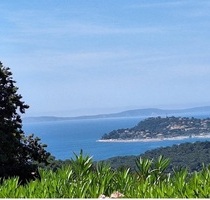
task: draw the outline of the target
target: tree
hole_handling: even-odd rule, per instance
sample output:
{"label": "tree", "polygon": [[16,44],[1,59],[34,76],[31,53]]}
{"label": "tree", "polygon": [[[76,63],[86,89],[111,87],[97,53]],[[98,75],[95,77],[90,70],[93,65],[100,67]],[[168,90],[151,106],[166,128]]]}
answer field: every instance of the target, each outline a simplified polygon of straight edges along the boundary
{"label": "tree", "polygon": [[36,137],[34,139],[34,135],[25,136],[22,126],[21,114],[25,113],[25,110],[29,108],[22,99],[21,95],[17,93],[18,89],[15,85],[15,82],[12,77],[12,73],[9,68],[4,67],[0,61],[0,177],[18,176],[22,179],[28,179],[33,178],[34,170],[37,170],[37,165],[33,163],[47,163],[47,160],[50,155],[45,149],[46,145],[40,144],[40,139]]}

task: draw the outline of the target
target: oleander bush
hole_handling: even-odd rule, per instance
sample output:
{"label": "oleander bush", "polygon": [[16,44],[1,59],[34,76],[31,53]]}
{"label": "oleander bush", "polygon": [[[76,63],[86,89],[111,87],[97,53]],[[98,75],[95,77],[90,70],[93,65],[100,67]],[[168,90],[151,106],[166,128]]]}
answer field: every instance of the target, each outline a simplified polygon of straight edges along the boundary
{"label": "oleander bush", "polygon": [[172,173],[166,173],[165,171],[169,164],[169,160],[160,156],[157,161],[153,160],[139,158],[136,162],[137,168],[136,172],[131,172],[130,169],[113,170],[110,166],[105,163],[99,163],[95,165],[91,157],[84,155],[82,150],[79,155],[75,154],[75,158],[71,160],[71,164],[63,166],[55,171],[47,169],[39,169],[41,179],[37,179],[29,182],[25,185],[20,185],[18,182],[18,177],[3,180],[0,186],[0,198],[97,198],[103,194],[105,196],[110,197],[113,192],[118,191],[126,198],[210,198],[210,167],[204,165],[202,170],[198,172],[189,173],[187,169],[183,168],[178,169],[174,169]]}

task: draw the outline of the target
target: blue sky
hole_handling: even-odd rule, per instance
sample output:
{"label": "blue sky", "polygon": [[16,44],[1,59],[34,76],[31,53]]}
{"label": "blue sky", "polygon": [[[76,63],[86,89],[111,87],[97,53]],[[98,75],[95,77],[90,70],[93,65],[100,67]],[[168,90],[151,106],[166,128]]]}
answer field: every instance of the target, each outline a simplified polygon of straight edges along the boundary
{"label": "blue sky", "polygon": [[0,0],[0,22],[1,26],[0,33],[0,59],[6,67],[10,67],[24,100],[31,106],[26,115],[34,116],[43,115],[72,116],[116,112],[129,109],[155,107],[160,108],[183,108],[210,105],[210,12],[210,1],[204,0],[99,0]]}

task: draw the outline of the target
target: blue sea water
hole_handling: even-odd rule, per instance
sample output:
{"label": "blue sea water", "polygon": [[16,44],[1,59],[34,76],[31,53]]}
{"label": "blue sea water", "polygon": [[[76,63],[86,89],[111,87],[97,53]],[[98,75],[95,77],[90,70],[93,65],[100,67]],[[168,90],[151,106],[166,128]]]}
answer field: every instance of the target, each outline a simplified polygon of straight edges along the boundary
{"label": "blue sea water", "polygon": [[134,155],[138,155],[148,150],[154,149],[160,147],[171,146],[174,144],[178,144],[186,142],[205,141],[210,139],[200,138],[201,139],[194,138],[190,138],[182,140],[167,140],[152,142],[130,142],[126,143],[112,142],[97,142],[97,140],[101,138],[102,135],[111,131],[115,129],[124,128],[128,128],[132,127],[144,118],[110,118],[108,119],[96,119],[74,120],[57,121],[49,122],[33,122],[23,123],[23,129],[27,135],[28,134],[34,133],[37,137],[41,138],[41,142],[48,145],[47,150],[54,156],[58,159],[69,159],[74,157],[74,153],[78,154],[80,152],[81,148],[85,154],[93,157],[96,161],[105,159],[116,156]]}

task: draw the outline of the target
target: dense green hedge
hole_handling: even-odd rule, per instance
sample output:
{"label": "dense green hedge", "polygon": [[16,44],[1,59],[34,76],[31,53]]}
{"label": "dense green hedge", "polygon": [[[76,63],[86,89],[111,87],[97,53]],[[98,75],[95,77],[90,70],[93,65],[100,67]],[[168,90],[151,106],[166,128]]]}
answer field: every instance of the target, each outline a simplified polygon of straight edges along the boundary
{"label": "dense green hedge", "polygon": [[41,180],[36,180],[24,185],[18,185],[18,178],[14,178],[6,180],[0,185],[0,198],[97,198],[102,194],[109,196],[115,191],[118,191],[123,194],[127,198],[198,198],[210,198],[210,168],[203,166],[202,170],[198,172],[188,173],[187,169],[181,169],[177,170],[172,173],[166,173],[165,171],[169,164],[169,160],[164,158],[161,156],[155,161],[147,159],[141,159],[136,160],[137,169],[136,172],[131,173],[129,169],[124,169],[116,171],[112,170],[109,166],[103,163],[97,164],[95,167],[92,160],[89,156],[84,156],[81,152],[78,156],[77,154],[74,160],[73,158],[71,164],[55,171],[43,169],[40,169]]}

